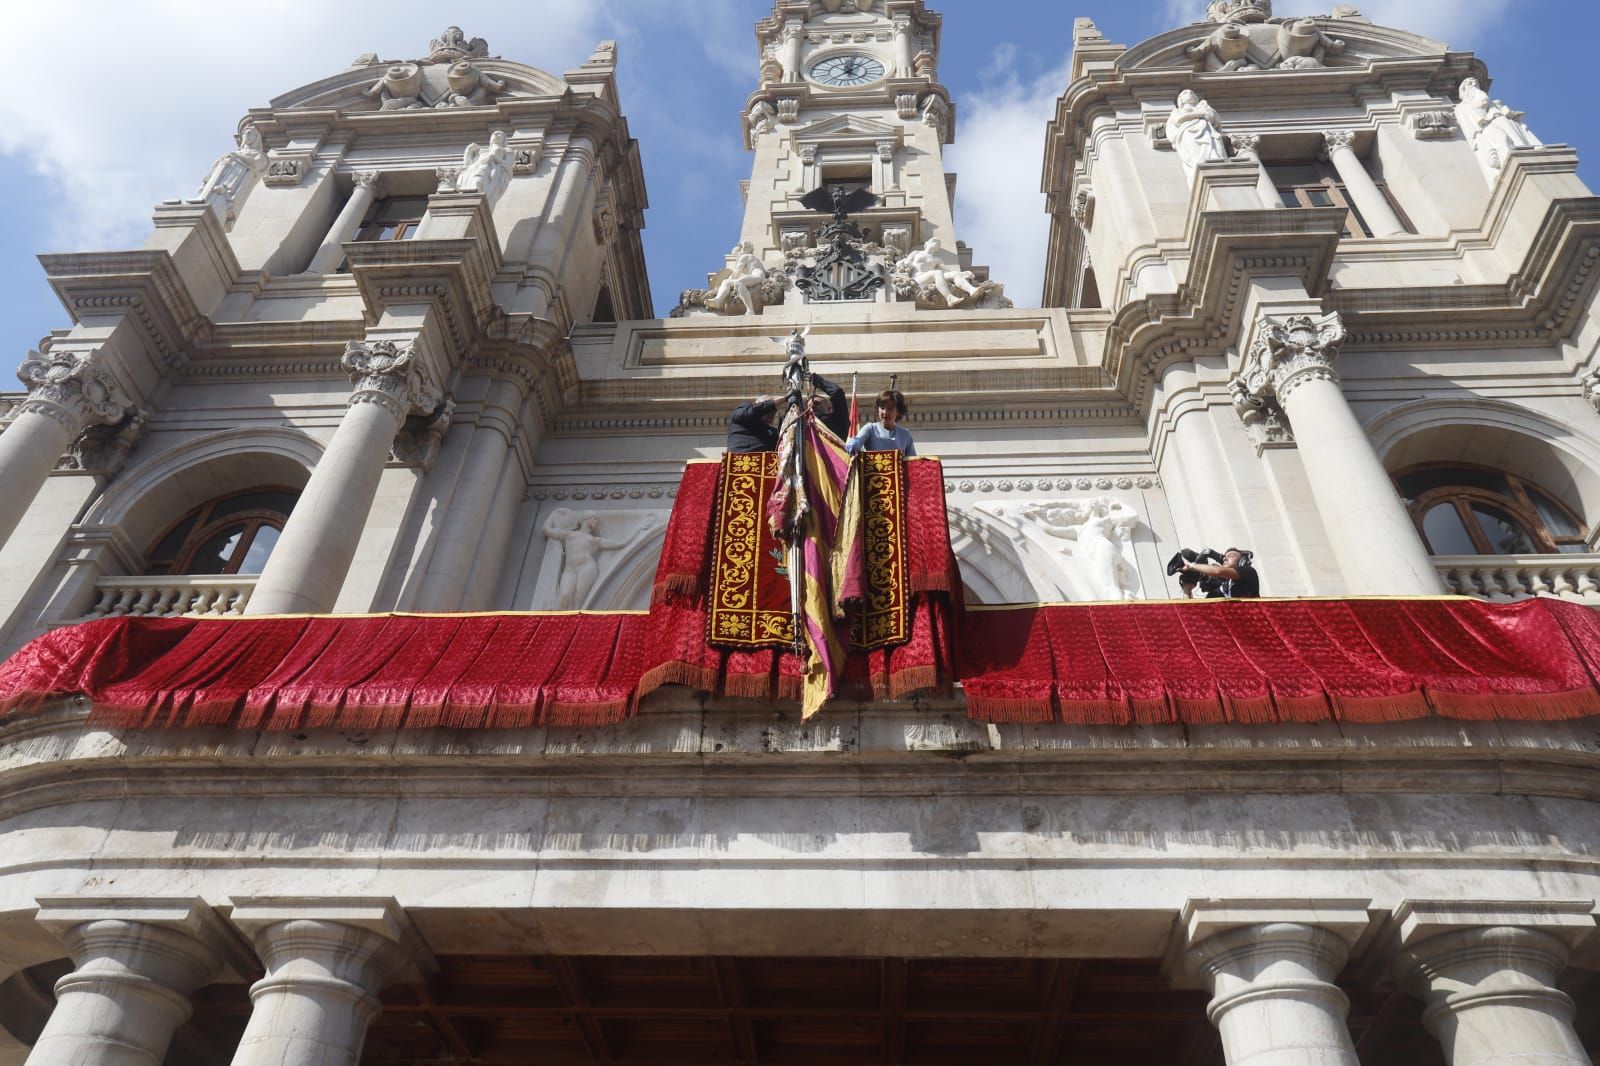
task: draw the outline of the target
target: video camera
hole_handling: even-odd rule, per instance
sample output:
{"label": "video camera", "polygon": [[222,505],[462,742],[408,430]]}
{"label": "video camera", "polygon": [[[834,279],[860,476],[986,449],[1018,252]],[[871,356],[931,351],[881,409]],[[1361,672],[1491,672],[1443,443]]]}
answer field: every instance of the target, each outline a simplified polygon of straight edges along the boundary
{"label": "video camera", "polygon": [[1223,554],[1209,548],[1205,548],[1198,551],[1185,548],[1176,553],[1169,561],[1166,572],[1168,576],[1180,575],[1180,585],[1187,593],[1198,585],[1203,593],[1209,594],[1220,589],[1226,583],[1221,579],[1208,577],[1187,571],[1187,565],[1197,563],[1219,565],[1223,564]]}

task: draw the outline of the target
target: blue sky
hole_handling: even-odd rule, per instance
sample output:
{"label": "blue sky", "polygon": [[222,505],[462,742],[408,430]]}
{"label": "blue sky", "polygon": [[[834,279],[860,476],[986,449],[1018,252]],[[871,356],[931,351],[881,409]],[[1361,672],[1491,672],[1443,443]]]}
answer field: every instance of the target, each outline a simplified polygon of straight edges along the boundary
{"label": "blue sky", "polygon": [[[139,246],[149,231],[150,207],[162,198],[189,194],[226,146],[241,114],[280,93],[342,69],[358,54],[374,50],[386,58],[415,58],[449,21],[488,41],[492,52],[558,73],[581,63],[599,38],[619,39],[623,105],[642,150],[651,206],[643,235],[658,315],[668,312],[681,289],[702,283],[738,235],[740,179],[748,177],[750,158],[739,142],[738,111],[755,78],[753,22],[771,10],[769,0],[473,0],[452,4],[406,0],[353,0],[334,6],[270,0],[223,6],[194,0],[60,0],[7,11],[14,40],[55,41],[47,75],[0,94],[0,191],[9,207],[0,217],[0,358],[15,366],[48,330],[69,324],[33,257],[40,252]],[[958,232],[1021,305],[1038,302],[1046,221],[1037,189],[1045,120],[1063,87],[1074,17],[1093,17],[1107,38],[1129,44],[1202,15],[1204,0],[947,0],[934,4],[945,16],[941,76],[959,103],[959,139],[946,160],[959,174]],[[1600,33],[1600,7],[1591,0],[1383,0],[1356,5],[1376,21],[1426,33],[1483,55],[1494,78],[1493,94],[1529,113],[1529,124],[1548,143],[1573,143],[1585,157],[1584,178],[1600,182],[1600,123],[1596,123],[1590,52]],[[1314,13],[1332,5],[1278,0],[1279,14]]]}

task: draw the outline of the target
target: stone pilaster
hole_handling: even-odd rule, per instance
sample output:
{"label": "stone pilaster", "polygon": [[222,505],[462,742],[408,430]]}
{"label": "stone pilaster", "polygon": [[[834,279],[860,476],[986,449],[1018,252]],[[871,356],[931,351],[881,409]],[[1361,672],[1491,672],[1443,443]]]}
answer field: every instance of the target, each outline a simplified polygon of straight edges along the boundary
{"label": "stone pilaster", "polygon": [[1389,477],[1344,396],[1334,365],[1346,332],[1338,313],[1262,318],[1242,367],[1230,388],[1235,404],[1248,424],[1253,418],[1287,416],[1319,511],[1350,590],[1357,594],[1424,595],[1441,593],[1441,585],[1426,550]]}
{"label": "stone pilaster", "polygon": [[28,396],[15,408],[10,425],[0,435],[0,484],[6,487],[0,495],[0,545],[6,541],[65,451],[86,427],[122,424],[133,411],[132,405],[105,367],[105,359],[100,350],[63,349],[31,354],[18,370],[19,379],[28,387]]}
{"label": "stone pilaster", "polygon": [[324,613],[332,609],[350,566],[397,432],[410,412],[428,413],[437,407],[442,398],[415,343],[386,340],[350,341],[341,360],[354,385],[348,409],[300,497],[265,568],[246,611],[250,614]]}
{"label": "stone pilaster", "polygon": [[219,975],[226,959],[236,951],[232,936],[201,900],[129,900],[42,899],[39,921],[62,938],[76,968],[55,984],[57,1003],[28,1060],[29,1066],[162,1066],[174,1032],[192,1013],[190,994]]}
{"label": "stone pilaster", "polygon": [[1220,1033],[1228,1066],[1359,1066],[1346,1022],[1349,1000],[1333,981],[1343,968],[1351,948],[1370,924],[1364,901],[1190,901],[1181,915],[1185,969],[1213,994],[1207,1014]]}
{"label": "stone pilaster", "polygon": [[231,917],[235,925],[251,936],[268,974],[251,987],[252,1012],[232,1066],[283,1066],[288,1063],[314,1063],[318,1066],[357,1066],[368,1026],[381,1010],[379,994],[392,979],[413,972],[423,950],[393,899],[235,899]]}
{"label": "stone pilaster", "polygon": [[1396,911],[1399,945],[1394,965],[1395,979],[1426,1004],[1423,1023],[1441,1043],[1450,1066],[1589,1066],[1590,1061],[1573,1027],[1575,1004],[1555,986],[1573,947],[1594,932],[1593,902],[1478,903],[1407,901]]}
{"label": "stone pilaster", "polygon": [[1330,160],[1337,171],[1349,195],[1375,237],[1393,236],[1406,233],[1406,229],[1362,161],[1354,151],[1355,132],[1350,129],[1324,132],[1324,145]]}

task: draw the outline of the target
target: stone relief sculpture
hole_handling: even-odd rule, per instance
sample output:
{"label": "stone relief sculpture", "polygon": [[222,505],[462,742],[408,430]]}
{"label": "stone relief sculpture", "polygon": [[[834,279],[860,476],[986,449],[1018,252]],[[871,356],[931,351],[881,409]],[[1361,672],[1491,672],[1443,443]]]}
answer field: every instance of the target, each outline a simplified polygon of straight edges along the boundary
{"label": "stone relief sculpture", "polygon": [[1124,554],[1124,546],[1131,543],[1133,533],[1140,521],[1140,514],[1117,498],[1106,496],[1087,500],[1024,504],[1018,511],[1019,516],[1030,519],[1051,536],[1078,543],[1074,556],[1081,565],[1097,599],[1114,601],[1135,599],[1140,587],[1136,569]]}
{"label": "stone relief sculpture", "polygon": [[488,56],[488,46],[486,40],[480,37],[468,39],[460,27],[451,25],[447,27],[439,37],[429,41],[429,62],[448,62],[461,59],[484,58]]}
{"label": "stone relief sculpture", "polygon": [[728,254],[732,264],[712,278],[712,287],[705,289],[691,289],[681,292],[679,305],[670,313],[670,317],[685,317],[695,313],[732,315],[743,314],[760,314],[765,306],[782,304],[790,280],[786,272],[769,273],[751,242],[745,241],[735,246]]}
{"label": "stone relief sculpture", "polygon": [[1492,100],[1476,78],[1466,78],[1459,87],[1460,102],[1455,109],[1456,118],[1478,157],[1481,165],[1491,180],[1504,168],[1511,152],[1520,149],[1541,147],[1542,143],[1524,122],[1527,113],[1514,110],[1500,100]]}
{"label": "stone relief sculpture", "polygon": [[1208,20],[1214,22],[1239,23],[1257,23],[1264,22],[1272,16],[1271,0],[1210,0],[1207,13]]}
{"label": "stone relief sculpture", "polygon": [[462,166],[454,181],[457,192],[482,192],[491,208],[511,182],[513,162],[505,131],[493,131],[488,147],[470,143],[464,153]]}
{"label": "stone relief sculpture", "polygon": [[1177,99],[1175,108],[1166,121],[1165,129],[1168,139],[1178,154],[1192,182],[1196,169],[1207,163],[1226,161],[1228,156],[1218,113],[1193,90],[1185,90]]}
{"label": "stone relief sculpture", "polygon": [[718,285],[713,294],[707,297],[704,305],[715,311],[733,311],[732,300],[737,297],[747,314],[759,314],[758,294],[762,286],[768,279],[768,275],[759,257],[755,255],[753,243],[747,241],[735,246],[730,255],[736,261]]}
{"label": "stone relief sculpture", "polygon": [[893,263],[891,281],[897,299],[915,301],[918,306],[926,309],[949,308],[1010,308],[1014,303],[1005,297],[1003,284],[991,281],[978,282],[972,271],[949,267],[943,256],[942,244],[936,237]]}
{"label": "stone relief sculpture", "polygon": [[601,517],[597,512],[587,511],[575,517],[569,508],[559,508],[550,515],[542,529],[546,538],[561,545],[562,559],[557,591],[553,610],[578,610],[586,604],[599,575],[599,556],[602,551],[621,551],[631,548],[652,530],[657,522],[654,515],[645,514],[642,525],[625,540],[606,539],[601,532]]}
{"label": "stone relief sculpture", "polygon": [[1307,69],[1324,67],[1327,56],[1343,53],[1347,42],[1327,36],[1314,19],[1285,20],[1278,26],[1277,35],[1278,61],[1272,66],[1282,70]]}
{"label": "stone relief sculpture", "polygon": [[1197,70],[1220,72],[1251,71],[1262,69],[1250,57],[1252,38],[1239,23],[1229,22],[1220,26],[1201,42],[1188,48],[1185,53],[1195,61]]}
{"label": "stone relief sculpture", "polygon": [[778,114],[771,102],[764,99],[756,102],[751,108],[749,114],[749,146],[753,151],[760,136],[775,131],[778,123]]}
{"label": "stone relief sculpture", "polygon": [[253,124],[247,124],[239,136],[237,148],[223,154],[217,161],[190,201],[209,205],[224,226],[232,225],[238,206],[258,179],[265,173],[268,163],[261,135]]}
{"label": "stone relief sculpture", "polygon": [[921,111],[924,124],[936,130],[941,141],[949,140],[951,115],[949,107],[941,97],[935,94],[929,94],[922,104]]}
{"label": "stone relief sculpture", "polygon": [[449,66],[447,74],[448,89],[435,104],[436,108],[485,106],[493,103],[496,95],[506,90],[506,84],[478,70],[470,60],[462,59]]}
{"label": "stone relief sculpture", "polygon": [[420,109],[425,107],[420,98],[423,82],[421,67],[414,63],[396,63],[387,67],[381,79],[361,94],[366,98],[379,100],[379,111]]}
{"label": "stone relief sculpture", "polygon": [[957,290],[971,297],[979,294],[979,288],[972,273],[964,270],[947,268],[940,255],[942,248],[941,242],[935,238],[927,240],[923,248],[910,253],[896,265],[896,272],[908,275],[919,291],[932,287],[952,308],[963,301]]}

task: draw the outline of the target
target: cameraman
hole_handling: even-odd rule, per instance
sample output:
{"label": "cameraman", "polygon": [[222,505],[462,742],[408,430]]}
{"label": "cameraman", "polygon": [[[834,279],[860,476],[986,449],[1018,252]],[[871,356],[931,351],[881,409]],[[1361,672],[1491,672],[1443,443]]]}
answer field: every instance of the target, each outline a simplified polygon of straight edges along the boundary
{"label": "cameraman", "polygon": [[[1235,599],[1260,597],[1259,577],[1253,565],[1253,553],[1245,549],[1230,548],[1223,554],[1220,565],[1186,561],[1181,571],[1185,576],[1194,575],[1206,593],[1206,598],[1224,598]],[[1195,584],[1179,579],[1186,596],[1192,598]]]}

